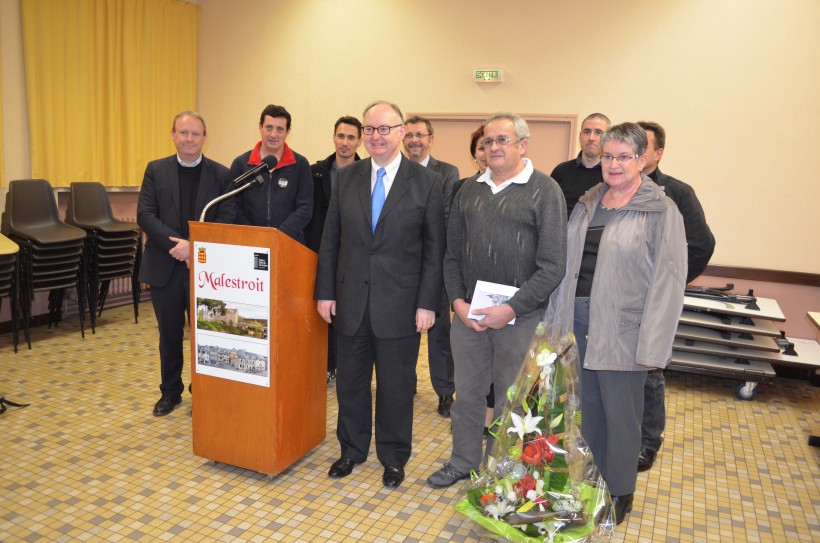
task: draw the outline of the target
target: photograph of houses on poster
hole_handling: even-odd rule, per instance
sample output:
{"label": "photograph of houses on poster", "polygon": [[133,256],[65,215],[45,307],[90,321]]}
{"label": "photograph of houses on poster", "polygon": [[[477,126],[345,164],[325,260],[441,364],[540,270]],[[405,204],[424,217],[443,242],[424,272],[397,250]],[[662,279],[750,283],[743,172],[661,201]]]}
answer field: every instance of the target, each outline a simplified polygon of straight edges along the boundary
{"label": "photograph of houses on poster", "polygon": [[268,358],[266,354],[254,352],[248,348],[228,347],[217,345],[212,345],[201,342],[197,345],[197,363],[208,367],[257,375],[268,376]]}

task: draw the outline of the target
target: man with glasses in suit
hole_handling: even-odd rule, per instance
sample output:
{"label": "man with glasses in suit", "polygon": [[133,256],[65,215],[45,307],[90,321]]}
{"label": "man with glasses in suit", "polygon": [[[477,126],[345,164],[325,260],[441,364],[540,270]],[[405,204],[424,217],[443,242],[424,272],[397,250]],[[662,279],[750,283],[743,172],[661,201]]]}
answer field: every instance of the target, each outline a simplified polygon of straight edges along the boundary
{"label": "man with glasses in suit", "polygon": [[[438,414],[444,417],[449,417],[452,404],[454,400],[453,361],[450,348],[450,312],[446,294],[442,288],[442,305],[434,326],[428,332],[428,360],[431,383],[439,399],[437,410]],[[458,169],[453,165],[437,160],[430,155],[430,149],[434,140],[433,124],[427,119],[419,116],[412,116],[405,121],[404,146],[407,158],[436,172],[439,176],[439,186],[443,196],[445,221],[449,220],[449,214],[454,188],[459,179]]]}
{"label": "man with glasses in suit", "polygon": [[339,478],[350,475],[354,466],[367,460],[372,433],[371,384],[374,365],[376,372],[375,440],[378,459],[384,468],[383,483],[387,488],[397,488],[405,478],[404,468],[411,454],[415,370],[421,334],[432,327],[441,301],[442,266],[445,238],[443,204],[435,173],[402,157],[399,147],[405,133],[401,110],[394,104],[381,101],[368,105],[363,114],[364,144],[371,157],[342,168],[333,187],[320,249],[314,295],[319,313],[335,329],[337,349],[337,396],[339,404],[337,434],[341,447],[341,457],[329,468],[328,477]]}

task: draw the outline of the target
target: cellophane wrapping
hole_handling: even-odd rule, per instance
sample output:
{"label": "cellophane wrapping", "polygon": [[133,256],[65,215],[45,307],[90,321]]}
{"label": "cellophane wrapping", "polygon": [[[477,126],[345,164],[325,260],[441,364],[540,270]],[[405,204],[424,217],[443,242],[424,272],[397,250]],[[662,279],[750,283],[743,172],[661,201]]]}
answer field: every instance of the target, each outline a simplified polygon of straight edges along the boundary
{"label": "cellophane wrapping", "polygon": [[572,333],[557,337],[542,323],[536,331],[516,382],[507,392],[508,406],[494,427],[493,437],[496,441],[496,455],[488,460],[486,469],[480,474],[473,473],[454,508],[491,532],[513,542],[549,542],[556,543],[609,541],[615,525],[610,495],[580,430],[580,395],[578,350]]}

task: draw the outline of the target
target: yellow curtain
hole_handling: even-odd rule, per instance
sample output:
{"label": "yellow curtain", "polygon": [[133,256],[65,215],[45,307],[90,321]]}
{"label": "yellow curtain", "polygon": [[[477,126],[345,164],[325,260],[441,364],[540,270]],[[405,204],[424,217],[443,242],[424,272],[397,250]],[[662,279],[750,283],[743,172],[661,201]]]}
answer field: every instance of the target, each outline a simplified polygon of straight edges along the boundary
{"label": "yellow curtain", "polygon": [[53,186],[66,186],[75,181],[96,181],[111,186],[140,185],[147,161],[174,153],[170,133],[173,116],[180,110],[196,108],[196,61],[199,7],[180,0],[21,0],[23,42],[31,149],[32,177],[48,179]]}

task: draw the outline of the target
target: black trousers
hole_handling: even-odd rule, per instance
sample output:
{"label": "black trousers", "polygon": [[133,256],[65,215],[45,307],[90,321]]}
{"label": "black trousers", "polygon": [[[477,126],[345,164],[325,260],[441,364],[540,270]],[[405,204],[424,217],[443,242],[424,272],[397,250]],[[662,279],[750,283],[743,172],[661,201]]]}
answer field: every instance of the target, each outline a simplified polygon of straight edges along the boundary
{"label": "black trousers", "polygon": [[374,366],[376,371],[375,433],[377,457],[384,466],[404,466],[409,459],[411,452],[415,371],[420,342],[420,334],[394,339],[379,338],[374,335],[370,325],[369,311],[366,310],[362,323],[353,337],[336,333],[337,361],[337,396],[339,404],[337,430],[342,456],[357,462],[363,462],[367,459],[372,433],[372,399],[371,384]]}
{"label": "black trousers", "polygon": [[455,391],[454,380],[454,363],[450,346],[450,332],[451,328],[449,304],[445,294],[442,298],[441,310],[436,319],[435,324],[428,332],[428,360],[431,383],[437,396],[453,395]]}
{"label": "black trousers", "polygon": [[159,334],[159,348],[161,367],[161,379],[160,390],[163,395],[180,396],[184,390],[184,385],[182,380],[184,324],[186,311],[189,307],[189,270],[183,262],[176,262],[168,282],[163,287],[151,286],[151,293],[152,303],[158,324]]}

